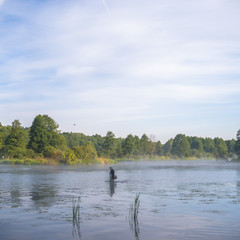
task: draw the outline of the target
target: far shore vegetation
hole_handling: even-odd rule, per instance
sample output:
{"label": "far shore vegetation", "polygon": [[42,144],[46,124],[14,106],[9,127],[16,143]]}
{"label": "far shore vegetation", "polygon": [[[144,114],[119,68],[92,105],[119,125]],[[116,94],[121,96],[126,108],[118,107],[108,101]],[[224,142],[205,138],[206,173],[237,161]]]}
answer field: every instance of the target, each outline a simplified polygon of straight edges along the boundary
{"label": "far shore vegetation", "polygon": [[0,122],[0,163],[13,164],[23,164],[27,165],[38,164],[54,165],[63,164],[71,165],[76,164],[93,164],[97,163],[106,164],[112,164],[122,160],[157,160],[180,159],[222,159],[235,160],[240,159],[240,130],[237,130],[236,139],[226,140],[217,137],[213,139],[194,136],[186,136],[183,134],[178,134],[173,138],[169,139],[165,144],[155,140],[155,135],[148,136],[144,134],[140,137],[130,134],[125,138],[117,138],[112,131],[108,131],[105,136],[98,135],[88,136],[82,133],[64,132],[62,133],[58,130],[59,126],[52,118],[47,115],[42,115],[38,114],[34,119],[30,128],[22,127],[19,120],[14,120],[11,126],[3,126]]}

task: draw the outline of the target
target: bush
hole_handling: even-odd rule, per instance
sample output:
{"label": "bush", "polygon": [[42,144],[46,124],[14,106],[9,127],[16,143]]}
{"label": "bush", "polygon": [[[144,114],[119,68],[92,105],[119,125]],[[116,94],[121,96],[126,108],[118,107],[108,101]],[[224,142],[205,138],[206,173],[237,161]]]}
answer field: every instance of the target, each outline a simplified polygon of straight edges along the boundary
{"label": "bush", "polygon": [[43,152],[44,157],[49,158],[51,158],[59,161],[64,160],[64,155],[62,151],[51,146],[48,146],[44,148],[44,154]]}
{"label": "bush", "polygon": [[88,143],[82,146],[78,146],[73,149],[74,152],[77,157],[82,160],[79,162],[84,163],[89,163],[96,162],[97,156],[97,152],[94,146],[91,142]]}
{"label": "bush", "polygon": [[26,149],[25,154],[26,157],[29,158],[35,158],[36,156],[36,152],[35,154],[34,150],[30,149]]}
{"label": "bush", "polygon": [[73,150],[69,149],[67,149],[64,153],[64,163],[66,164],[73,165],[71,164],[76,164],[77,162],[77,158]]}

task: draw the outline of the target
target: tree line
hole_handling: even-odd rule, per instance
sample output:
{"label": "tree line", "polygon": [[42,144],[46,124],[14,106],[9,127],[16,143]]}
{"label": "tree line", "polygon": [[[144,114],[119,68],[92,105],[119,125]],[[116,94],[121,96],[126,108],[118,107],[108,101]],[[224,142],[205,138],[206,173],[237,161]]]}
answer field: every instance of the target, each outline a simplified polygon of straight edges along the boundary
{"label": "tree line", "polygon": [[237,139],[227,140],[220,138],[204,138],[193,136],[186,136],[183,134],[178,134],[163,144],[159,141],[155,141],[155,137],[152,135],[148,136],[144,134],[140,137],[130,134],[125,138],[119,138],[115,137],[114,133],[109,130],[105,136],[98,135],[88,136],[82,133],[64,132],[62,133],[58,130],[59,126],[52,118],[47,115],[42,115],[38,114],[34,119],[30,128],[24,128],[18,120],[14,120],[11,126],[3,126],[0,122],[0,155],[3,159],[41,159],[42,163],[46,163],[49,159],[53,160],[57,163],[71,164],[82,163],[89,163],[103,161],[107,159],[143,159],[166,158],[212,158],[227,159],[236,157],[240,157],[240,129],[236,134]]}

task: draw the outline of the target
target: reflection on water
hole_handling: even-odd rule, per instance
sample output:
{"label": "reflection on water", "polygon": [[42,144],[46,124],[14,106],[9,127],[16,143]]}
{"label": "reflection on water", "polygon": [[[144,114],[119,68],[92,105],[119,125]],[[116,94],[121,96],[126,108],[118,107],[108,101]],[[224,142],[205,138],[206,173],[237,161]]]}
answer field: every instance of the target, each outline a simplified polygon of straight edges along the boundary
{"label": "reflection on water", "polygon": [[134,203],[131,203],[130,206],[129,210],[129,214],[128,219],[129,217],[129,222],[130,230],[134,232],[135,238],[137,240],[139,240],[140,232],[139,226],[138,217],[140,203],[139,196],[140,198],[140,193],[138,193],[135,198]]}
{"label": "reflection on water", "polygon": [[11,198],[12,207],[17,207],[21,206],[21,194],[19,190],[20,189],[12,189],[10,190]]}
{"label": "reflection on water", "polygon": [[[240,235],[239,223],[240,185],[240,164],[220,161],[163,161],[123,162],[114,166],[118,173],[118,180],[113,182],[106,182],[108,175],[108,165],[97,165],[84,167],[48,166],[0,166],[0,239],[8,240],[21,239],[32,239],[36,240],[49,239],[55,240],[76,239],[88,240],[92,239],[105,240],[135,239],[148,240],[160,239],[169,240],[207,239],[216,240],[238,240]],[[138,219],[133,217],[136,193],[141,193],[140,226]],[[81,194],[81,216],[79,203],[79,213],[78,217],[73,218],[73,206],[77,210],[78,204],[72,202],[74,196],[76,200]],[[129,212],[129,204],[132,205],[132,216]]]}
{"label": "reflection on water", "polygon": [[72,204],[73,204],[72,207],[72,233],[73,239],[79,239],[79,240],[81,239],[80,222],[80,197],[77,198],[77,199],[73,197]]}
{"label": "reflection on water", "polygon": [[80,240],[81,238],[81,234],[80,223],[80,219],[79,221],[73,220],[72,227],[72,233],[73,239],[78,239]]}
{"label": "reflection on water", "polygon": [[36,183],[32,185],[30,195],[35,207],[39,210],[42,208],[50,207],[54,205],[55,203],[57,192],[55,188],[55,185],[50,184],[52,183],[46,184]]}
{"label": "reflection on water", "polygon": [[115,188],[117,185],[115,181],[113,180],[109,180],[109,191],[110,197],[111,195],[112,197],[115,192]]}

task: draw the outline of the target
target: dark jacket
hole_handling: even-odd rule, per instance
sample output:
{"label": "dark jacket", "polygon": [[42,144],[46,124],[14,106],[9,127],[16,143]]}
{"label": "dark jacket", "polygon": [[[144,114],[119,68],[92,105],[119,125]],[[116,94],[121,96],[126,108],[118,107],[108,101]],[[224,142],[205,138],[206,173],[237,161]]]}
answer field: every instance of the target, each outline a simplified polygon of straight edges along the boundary
{"label": "dark jacket", "polygon": [[109,172],[111,179],[114,179],[115,172],[114,169],[111,168],[110,170],[110,174]]}

